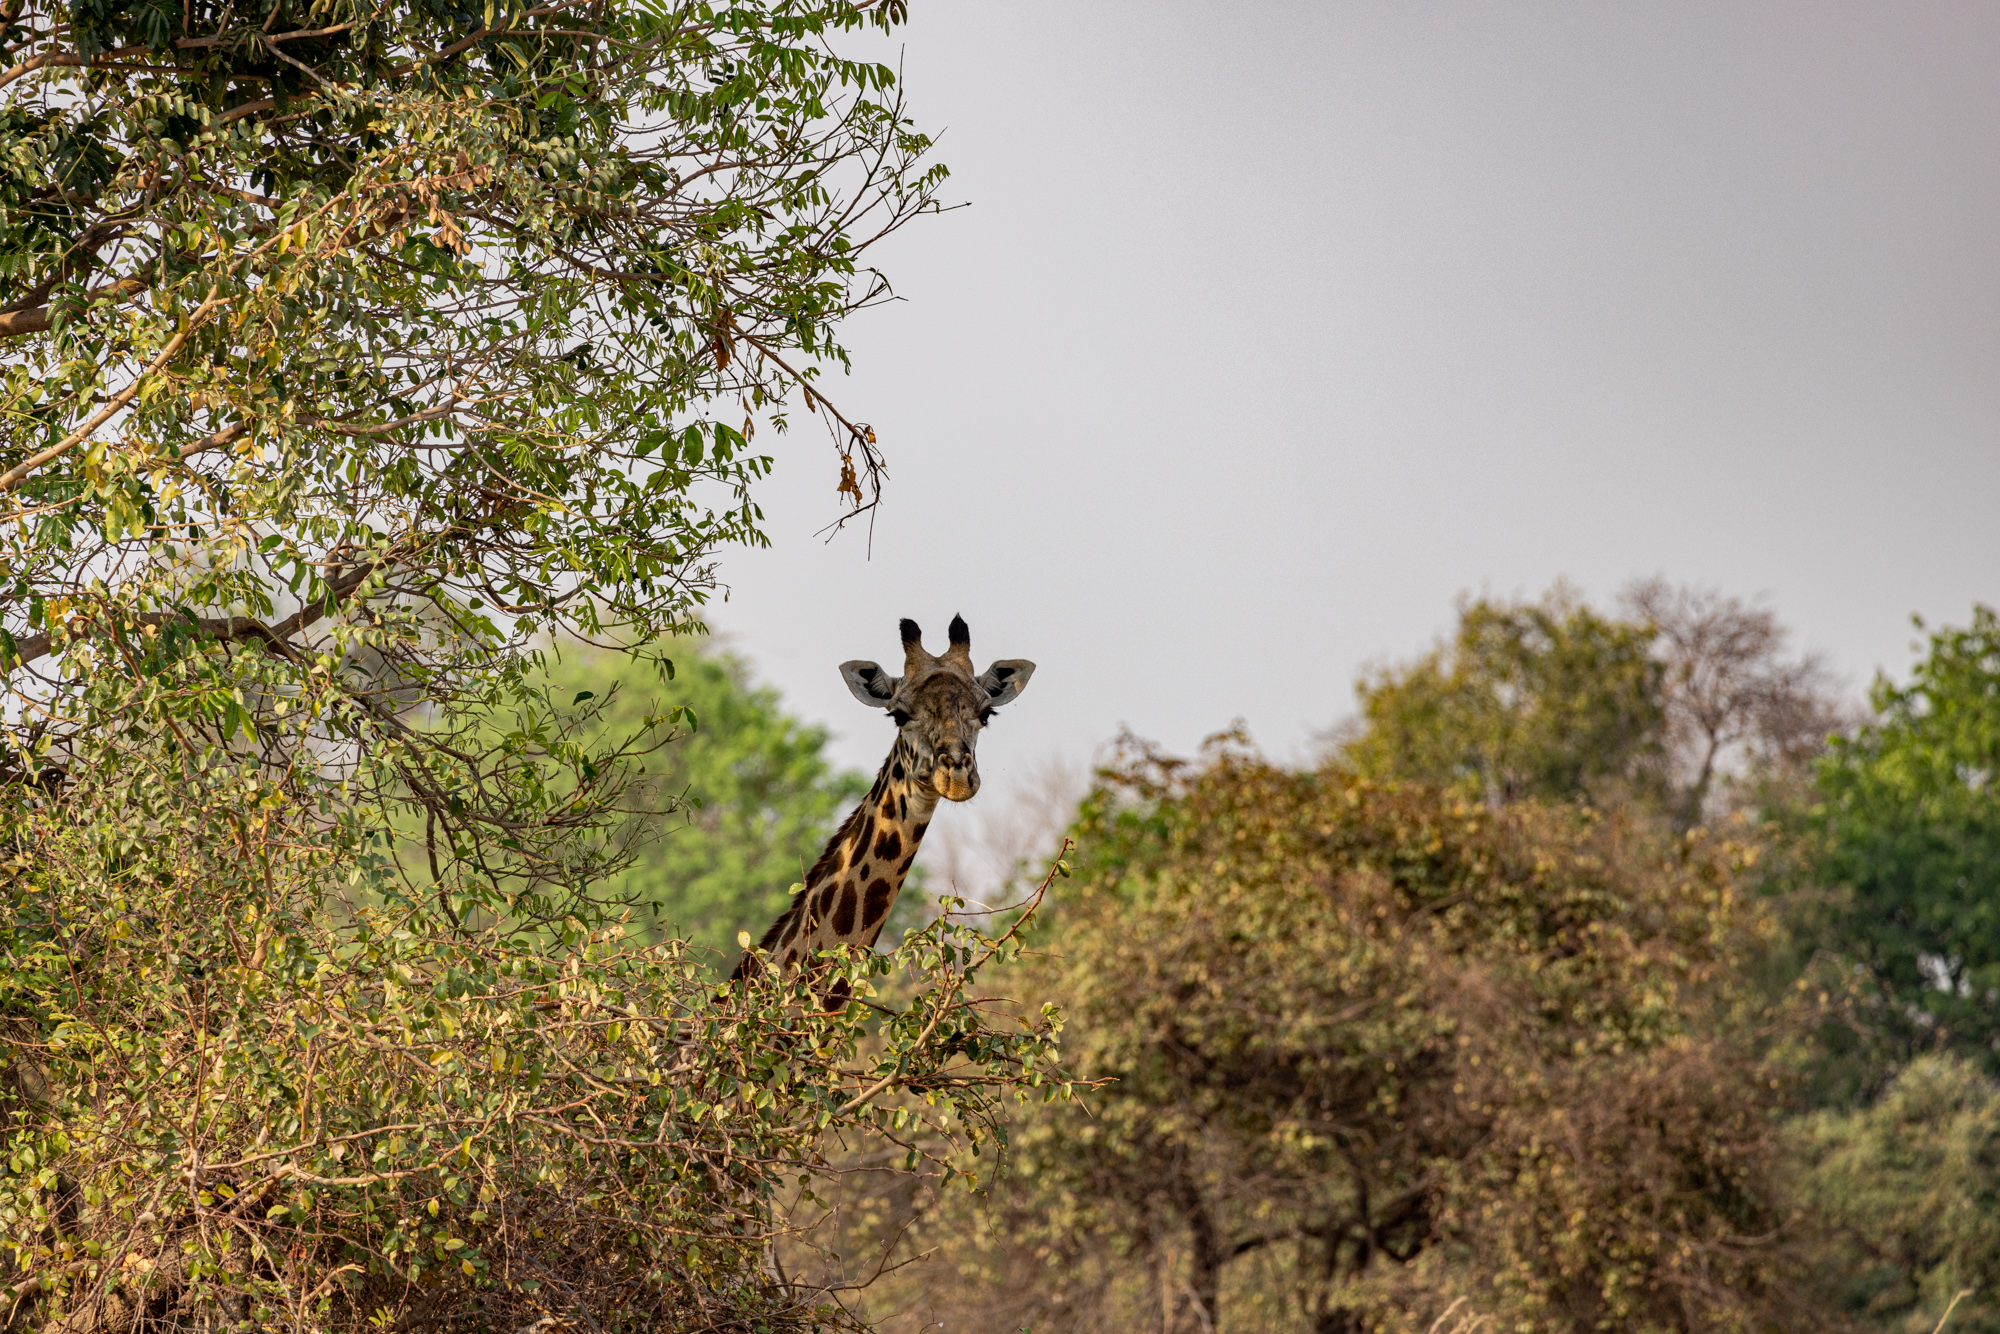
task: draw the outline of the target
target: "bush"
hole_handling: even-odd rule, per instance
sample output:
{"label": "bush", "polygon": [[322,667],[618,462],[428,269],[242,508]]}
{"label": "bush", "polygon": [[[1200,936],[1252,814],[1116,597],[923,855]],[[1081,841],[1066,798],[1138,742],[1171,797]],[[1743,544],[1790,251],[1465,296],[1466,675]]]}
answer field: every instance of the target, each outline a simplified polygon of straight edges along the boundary
{"label": "bush", "polygon": [[1759,1060],[1758,1012],[1738,970],[1769,939],[1769,923],[1736,884],[1743,850],[1697,834],[1665,845],[1635,839],[1617,823],[1523,802],[1499,810],[1428,789],[1283,770],[1227,743],[1193,766],[1141,755],[1112,773],[1081,818],[1080,881],[1038,937],[1045,954],[1007,978],[1011,986],[1063,999],[1076,1075],[1102,1084],[1078,1107],[1055,1107],[1012,1128],[1014,1174],[978,1243],[947,1248],[952,1275],[926,1278],[915,1308],[935,1320],[982,1309],[988,1324],[1046,1330],[1113,1328],[1423,1329],[1457,1300],[1517,1330],[1750,1330],[1808,1324],[1798,1236],[1781,1187],[1780,1074]]}
{"label": "bush", "polygon": [[598,1330],[838,1328],[853,1325],[828,1288],[788,1283],[766,1266],[771,1241],[786,1230],[783,1200],[823,1177],[825,1137],[924,1134],[940,1144],[983,1140],[1005,1089],[1043,1080],[1055,1048],[1047,1015],[996,1033],[963,991],[980,960],[941,923],[891,956],[855,955],[832,965],[863,998],[887,972],[912,968],[899,1003],[827,1011],[800,977],[718,990],[676,942],[641,948],[586,895],[484,893],[459,882],[450,901],[408,893],[387,839],[337,800],[337,785],[277,773],[233,753],[151,746],[87,754],[74,783],[16,797],[0,848],[0,1056],[5,1066],[0,1285],[10,1329],[115,1334],[146,1328],[519,1329],[546,1315]]}

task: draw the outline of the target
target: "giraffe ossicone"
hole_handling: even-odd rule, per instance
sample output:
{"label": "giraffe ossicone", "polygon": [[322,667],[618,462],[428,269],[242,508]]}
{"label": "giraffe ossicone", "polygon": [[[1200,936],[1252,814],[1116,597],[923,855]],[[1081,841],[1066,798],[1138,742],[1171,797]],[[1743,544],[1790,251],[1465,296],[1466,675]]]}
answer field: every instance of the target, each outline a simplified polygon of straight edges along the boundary
{"label": "giraffe ossicone", "polygon": [[[1019,697],[1036,665],[1021,659],[998,660],[976,674],[970,654],[970,633],[962,617],[953,616],[945,652],[934,657],[923,648],[919,625],[906,618],[899,624],[904,655],[903,674],[892,676],[874,662],[856,660],[840,664],[841,674],[860,703],[884,710],[897,727],[896,739],[869,792],[831,838],[789,906],[771,926],[757,946],[778,969],[792,967],[818,951],[847,943],[872,948],[887,920],[939,801],[968,801],[979,788],[976,752],[978,737],[996,709]],[[732,976],[740,979],[759,967],[756,950],[745,953]]]}

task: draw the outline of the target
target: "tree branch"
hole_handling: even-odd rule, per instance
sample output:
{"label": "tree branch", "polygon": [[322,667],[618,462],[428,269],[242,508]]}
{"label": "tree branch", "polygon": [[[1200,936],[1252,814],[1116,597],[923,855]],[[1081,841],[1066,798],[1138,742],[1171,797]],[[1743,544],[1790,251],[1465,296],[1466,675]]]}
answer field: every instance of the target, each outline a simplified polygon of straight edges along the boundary
{"label": "tree branch", "polygon": [[[268,626],[254,618],[243,616],[208,618],[190,617],[181,613],[145,613],[133,618],[134,625],[164,626],[171,623],[190,624],[213,639],[231,642],[257,641],[284,658],[297,662],[297,651],[290,642],[292,636],[323,619],[337,603],[354,591],[370,575],[392,561],[387,555],[358,565],[329,585],[327,592],[277,624]],[[0,654],[0,671],[22,666],[49,655],[54,649],[52,633],[43,632],[17,640],[11,658]]]}
{"label": "tree branch", "polygon": [[66,454],[77,445],[90,438],[100,426],[127,406],[149,376],[165,365],[180,349],[212,311],[225,303],[225,298],[211,294],[145,369],[80,427],[55,445],[29,458],[0,476],[0,493],[14,491],[36,471]]}
{"label": "tree branch", "polygon": [[28,335],[47,331],[50,326],[51,309],[45,305],[25,310],[0,314],[0,338]]}
{"label": "tree branch", "polygon": [[43,68],[58,67],[93,67],[104,61],[148,52],[149,48],[141,46],[102,52],[90,57],[58,53],[49,53],[28,59],[0,74],[0,87],[4,87],[22,77]]}
{"label": "tree branch", "polygon": [[[51,326],[53,306],[43,305],[32,308],[0,313],[0,337],[19,336],[46,331]],[[149,289],[150,283],[136,277],[127,277],[85,294],[84,303],[107,302],[122,302]]]}

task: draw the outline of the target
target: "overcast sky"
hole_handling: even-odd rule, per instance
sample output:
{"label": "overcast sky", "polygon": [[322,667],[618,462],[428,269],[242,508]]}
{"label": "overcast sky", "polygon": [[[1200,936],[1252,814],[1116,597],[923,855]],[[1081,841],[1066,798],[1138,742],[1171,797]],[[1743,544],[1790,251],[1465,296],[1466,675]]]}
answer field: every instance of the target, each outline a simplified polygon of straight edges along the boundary
{"label": "overcast sky", "polygon": [[1302,757],[1313,733],[1348,712],[1364,664],[1413,655],[1449,626],[1460,591],[1536,594],[1562,576],[1601,601],[1646,573],[1763,597],[1856,684],[1909,663],[1910,614],[1960,622],[2000,585],[2000,4],[1237,4],[915,0],[902,54],[915,117],[936,132],[963,210],[915,226],[879,255],[904,301],[849,326],[857,372],[829,389],[879,432],[893,475],[873,536],[813,537],[837,511],[836,470],[823,437],[803,430],[777,442],[778,471],[762,497],[775,547],[725,557],[731,598],[711,619],[799,711],[838,730],[837,758],[873,770],[891,727],[850,700],[834,668],[851,656],[897,662],[896,619],[916,617],[938,648],[954,611],[972,624],[975,658],[1032,657],[1039,674],[981,744],[990,793],[1060,752],[1081,760],[1122,723],[1181,750],[1240,716],[1273,755]]}

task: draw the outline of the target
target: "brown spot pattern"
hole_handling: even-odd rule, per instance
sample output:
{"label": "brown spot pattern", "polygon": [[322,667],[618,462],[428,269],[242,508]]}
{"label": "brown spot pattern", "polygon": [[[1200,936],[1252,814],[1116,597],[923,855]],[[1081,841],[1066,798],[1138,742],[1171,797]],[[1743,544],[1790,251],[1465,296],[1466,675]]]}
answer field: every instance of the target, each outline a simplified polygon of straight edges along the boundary
{"label": "brown spot pattern", "polygon": [[857,888],[854,882],[850,881],[842,887],[839,900],[832,919],[832,927],[837,936],[845,938],[852,932],[857,904]]}
{"label": "brown spot pattern", "polygon": [[[814,947],[847,941],[874,941],[883,929],[899,887],[912,866],[929,821],[911,824],[912,796],[932,799],[927,780],[919,774],[907,741],[900,740],[880,769],[872,790],[845,819],[805,878],[808,887],[772,924],[761,943],[784,967],[799,963]],[[744,976],[750,960],[748,954],[735,975]]]}
{"label": "brown spot pattern", "polygon": [[864,920],[870,928],[878,927],[886,917],[895,891],[887,879],[877,878],[868,886],[864,911]]}

